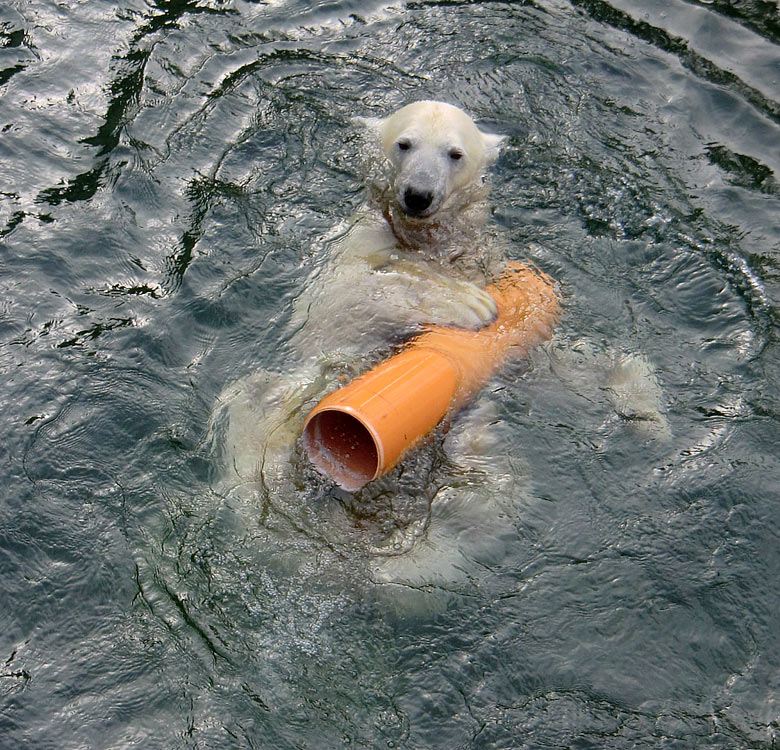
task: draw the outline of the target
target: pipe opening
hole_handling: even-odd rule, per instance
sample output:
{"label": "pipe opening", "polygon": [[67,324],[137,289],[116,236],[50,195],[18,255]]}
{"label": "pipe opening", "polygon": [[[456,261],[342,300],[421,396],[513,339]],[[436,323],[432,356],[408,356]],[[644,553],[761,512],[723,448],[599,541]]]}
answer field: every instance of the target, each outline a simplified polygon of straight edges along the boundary
{"label": "pipe opening", "polygon": [[379,468],[379,455],[376,443],[370,431],[356,418],[348,413],[331,409],[326,409],[314,415],[306,425],[303,438],[305,447],[313,464],[343,488],[349,491],[357,490],[376,476]]}

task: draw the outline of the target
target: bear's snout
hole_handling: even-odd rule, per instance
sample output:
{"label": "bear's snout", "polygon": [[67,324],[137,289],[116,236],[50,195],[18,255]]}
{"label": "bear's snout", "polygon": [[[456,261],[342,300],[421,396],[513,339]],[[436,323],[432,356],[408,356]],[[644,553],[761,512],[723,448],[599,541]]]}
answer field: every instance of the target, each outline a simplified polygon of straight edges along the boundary
{"label": "bear's snout", "polygon": [[436,150],[419,148],[417,152],[413,151],[410,156],[403,160],[395,180],[395,198],[399,207],[407,217],[415,219],[426,219],[436,214],[448,197],[449,190],[447,169],[448,165]]}
{"label": "bear's snout", "polygon": [[430,207],[433,202],[434,195],[432,191],[428,190],[421,190],[411,187],[407,187],[403,193],[402,208],[408,214],[415,216],[422,216]]}

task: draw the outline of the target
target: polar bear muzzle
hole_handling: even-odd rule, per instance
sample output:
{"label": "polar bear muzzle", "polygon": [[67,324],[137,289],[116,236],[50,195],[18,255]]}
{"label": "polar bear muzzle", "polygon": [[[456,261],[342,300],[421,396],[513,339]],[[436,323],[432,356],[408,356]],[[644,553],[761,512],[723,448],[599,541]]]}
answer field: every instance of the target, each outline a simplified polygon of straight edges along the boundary
{"label": "polar bear muzzle", "polygon": [[434,195],[432,191],[416,189],[412,187],[408,187],[404,190],[401,202],[401,206],[406,214],[413,216],[424,216],[433,202]]}

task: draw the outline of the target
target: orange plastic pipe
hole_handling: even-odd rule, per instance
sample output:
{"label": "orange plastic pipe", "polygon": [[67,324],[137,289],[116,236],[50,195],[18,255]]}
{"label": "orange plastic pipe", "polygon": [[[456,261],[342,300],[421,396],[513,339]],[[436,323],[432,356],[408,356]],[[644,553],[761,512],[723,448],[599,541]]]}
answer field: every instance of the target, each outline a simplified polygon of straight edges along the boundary
{"label": "orange plastic pipe", "polygon": [[559,313],[559,301],[552,279],[544,273],[515,262],[487,290],[497,303],[498,315],[494,323],[476,332],[443,326],[429,326],[398,354],[384,361],[346,386],[324,397],[306,417],[303,435],[304,446],[312,463],[344,489],[353,491],[389,471],[445,417],[474,395],[509,356],[523,355],[533,346],[550,337]]}

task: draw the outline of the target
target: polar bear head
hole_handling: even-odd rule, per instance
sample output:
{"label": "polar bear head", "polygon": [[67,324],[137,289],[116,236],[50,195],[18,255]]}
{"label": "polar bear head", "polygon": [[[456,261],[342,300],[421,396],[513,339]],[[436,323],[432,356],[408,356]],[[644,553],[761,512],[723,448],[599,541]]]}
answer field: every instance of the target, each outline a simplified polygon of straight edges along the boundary
{"label": "polar bear head", "polygon": [[365,119],[361,121],[375,131],[390,167],[390,198],[407,219],[424,220],[435,216],[445,207],[459,207],[469,202],[468,188],[481,184],[484,169],[497,158],[503,136],[482,133],[466,113],[454,106],[446,103],[426,100],[410,103],[385,119]]}

